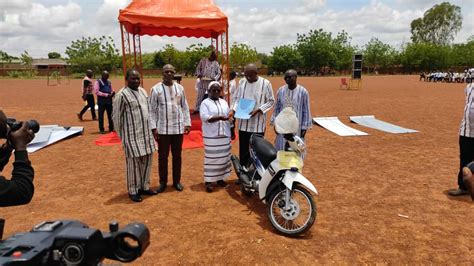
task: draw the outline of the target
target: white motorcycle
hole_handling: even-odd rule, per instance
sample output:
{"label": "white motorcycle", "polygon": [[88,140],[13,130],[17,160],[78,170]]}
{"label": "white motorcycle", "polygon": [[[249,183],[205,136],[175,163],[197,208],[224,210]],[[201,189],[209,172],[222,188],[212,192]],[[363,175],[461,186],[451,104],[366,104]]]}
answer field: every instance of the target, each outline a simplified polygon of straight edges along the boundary
{"label": "white motorcycle", "polygon": [[284,134],[286,140],[289,148],[284,151],[277,151],[273,145],[261,136],[255,134],[250,137],[249,147],[251,162],[248,168],[242,166],[237,156],[232,155],[231,160],[236,173],[239,179],[242,193],[248,196],[255,194],[264,202],[268,202],[268,216],[273,227],[283,234],[289,236],[294,236],[302,234],[309,230],[315,222],[317,211],[312,195],[309,191],[319,194],[316,187],[305,177],[301,174],[300,170],[303,165],[303,161],[300,156],[304,151],[304,141],[293,134]]}

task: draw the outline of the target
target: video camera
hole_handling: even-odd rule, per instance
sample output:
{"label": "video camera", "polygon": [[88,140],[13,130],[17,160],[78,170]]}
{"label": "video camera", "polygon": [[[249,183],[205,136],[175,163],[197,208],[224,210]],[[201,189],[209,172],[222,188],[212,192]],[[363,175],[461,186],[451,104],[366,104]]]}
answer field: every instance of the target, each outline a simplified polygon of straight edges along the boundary
{"label": "video camera", "polygon": [[27,123],[28,127],[28,129],[30,129],[35,133],[37,133],[39,131],[40,127],[39,123],[35,120],[21,121],[17,121],[16,119],[12,118],[7,118],[7,124],[8,124],[10,128],[10,132],[13,132],[21,128],[21,127],[23,123]]}
{"label": "video camera", "polygon": [[150,241],[150,234],[148,229],[143,223],[133,223],[129,224],[124,228],[119,230],[119,225],[116,221],[109,224],[110,233],[103,233],[97,229],[90,228],[84,223],[74,220],[59,220],[43,222],[37,225],[28,233],[18,233],[3,241],[0,241],[0,265],[98,265],[104,258],[125,262],[130,262],[141,256],[149,245]]}

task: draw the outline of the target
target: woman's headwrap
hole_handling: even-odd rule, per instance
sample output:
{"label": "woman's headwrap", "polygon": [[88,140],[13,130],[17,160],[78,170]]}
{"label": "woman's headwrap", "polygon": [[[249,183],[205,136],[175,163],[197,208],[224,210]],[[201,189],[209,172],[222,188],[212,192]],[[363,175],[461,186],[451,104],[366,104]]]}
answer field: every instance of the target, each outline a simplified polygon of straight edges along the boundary
{"label": "woman's headwrap", "polygon": [[210,91],[211,87],[216,84],[219,85],[219,86],[222,90],[222,87],[220,83],[221,82],[215,81],[213,81],[209,83],[208,87],[208,91]]}

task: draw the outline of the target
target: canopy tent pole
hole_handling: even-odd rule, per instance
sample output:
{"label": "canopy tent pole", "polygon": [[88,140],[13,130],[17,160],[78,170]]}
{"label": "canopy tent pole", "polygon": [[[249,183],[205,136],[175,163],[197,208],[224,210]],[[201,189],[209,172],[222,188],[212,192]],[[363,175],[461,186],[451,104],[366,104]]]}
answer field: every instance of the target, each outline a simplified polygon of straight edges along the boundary
{"label": "canopy tent pole", "polygon": [[121,22],[120,24],[121,32],[122,50],[122,56],[123,72],[125,84],[126,84],[125,76],[127,69],[127,65],[128,65],[127,61],[128,55],[127,56],[128,42],[128,37],[127,39],[125,35],[128,35],[128,33],[125,28],[125,27]]}
{"label": "canopy tent pole", "polygon": [[202,37],[211,39],[211,44],[216,52],[220,60],[223,74],[222,77],[222,82],[228,86],[229,62],[228,35],[228,17],[215,5],[213,0],[195,0],[183,3],[185,1],[157,0],[134,0],[125,8],[120,10],[118,19],[120,24],[122,36],[122,59],[124,76],[129,68],[134,67],[140,72],[142,87],[144,82],[143,76],[141,48],[141,35],[149,35],[187,37]]}

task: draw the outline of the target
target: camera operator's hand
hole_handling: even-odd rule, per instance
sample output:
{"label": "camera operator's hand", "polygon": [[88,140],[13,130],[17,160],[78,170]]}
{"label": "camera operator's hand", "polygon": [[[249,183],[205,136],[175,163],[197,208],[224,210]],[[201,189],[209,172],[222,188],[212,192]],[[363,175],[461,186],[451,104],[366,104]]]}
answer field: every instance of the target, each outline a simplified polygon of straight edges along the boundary
{"label": "camera operator's hand", "polygon": [[23,122],[21,128],[9,134],[9,139],[15,151],[19,151],[26,150],[26,147],[28,143],[32,141],[35,135],[32,130],[28,129],[28,124],[25,122]]}

